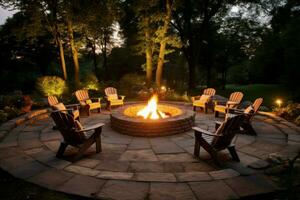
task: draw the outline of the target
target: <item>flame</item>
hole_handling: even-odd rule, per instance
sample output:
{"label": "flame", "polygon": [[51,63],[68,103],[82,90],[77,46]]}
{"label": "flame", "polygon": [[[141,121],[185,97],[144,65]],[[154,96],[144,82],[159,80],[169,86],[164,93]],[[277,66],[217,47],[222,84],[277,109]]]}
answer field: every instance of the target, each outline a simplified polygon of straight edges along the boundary
{"label": "flame", "polygon": [[162,112],[157,109],[157,105],[158,99],[157,95],[153,95],[149,101],[148,102],[147,106],[145,107],[137,113],[137,116],[141,116],[145,119],[149,119],[147,118],[153,119],[166,118],[167,116]]}

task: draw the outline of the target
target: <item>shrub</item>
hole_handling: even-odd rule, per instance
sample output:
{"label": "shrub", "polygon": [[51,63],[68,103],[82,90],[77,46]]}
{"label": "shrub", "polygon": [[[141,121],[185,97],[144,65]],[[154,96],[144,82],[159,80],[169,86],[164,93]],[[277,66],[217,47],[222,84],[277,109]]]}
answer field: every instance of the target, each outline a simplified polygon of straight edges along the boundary
{"label": "shrub", "polygon": [[99,83],[97,77],[93,74],[89,74],[85,76],[82,83],[82,87],[85,89],[90,90],[97,90],[95,91],[99,90]]}
{"label": "shrub", "polygon": [[7,119],[11,119],[16,117],[20,115],[21,113],[21,111],[14,107],[6,106],[5,108],[4,106],[4,111],[7,115]]}
{"label": "shrub", "polygon": [[120,81],[120,89],[121,93],[122,93],[127,96],[132,96],[136,97],[139,91],[143,89],[145,85],[145,80],[144,76],[141,76],[137,74],[127,74],[123,76]]}
{"label": "shrub", "polygon": [[43,94],[44,96],[48,96],[52,95],[57,96],[61,96],[64,92],[66,89],[66,85],[65,81],[61,78],[56,76],[44,76],[37,79],[36,86],[37,90]]}
{"label": "shrub", "polygon": [[300,126],[300,114],[295,120],[296,125]]}
{"label": "shrub", "polygon": [[6,114],[3,110],[0,110],[0,123],[2,123],[6,121],[7,121],[8,116],[7,112]]}

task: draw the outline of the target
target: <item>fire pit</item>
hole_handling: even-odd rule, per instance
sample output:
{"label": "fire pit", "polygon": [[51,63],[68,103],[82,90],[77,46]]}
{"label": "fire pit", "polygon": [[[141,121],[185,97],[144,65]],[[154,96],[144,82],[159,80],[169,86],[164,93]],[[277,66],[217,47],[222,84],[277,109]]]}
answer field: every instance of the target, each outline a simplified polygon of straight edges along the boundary
{"label": "fire pit", "polygon": [[154,136],[163,136],[176,134],[184,132],[190,130],[194,123],[195,114],[193,111],[186,109],[182,106],[168,103],[157,104],[157,96],[154,96],[148,101],[148,105],[138,103],[124,106],[113,111],[111,115],[111,125],[113,129],[117,131],[128,135],[149,137]]}

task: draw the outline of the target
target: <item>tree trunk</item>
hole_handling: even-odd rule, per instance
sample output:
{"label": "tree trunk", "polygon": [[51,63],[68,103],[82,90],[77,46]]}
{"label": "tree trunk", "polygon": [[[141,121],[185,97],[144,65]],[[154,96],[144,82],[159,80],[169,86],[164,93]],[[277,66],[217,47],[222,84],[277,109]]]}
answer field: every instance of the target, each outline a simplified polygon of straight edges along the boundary
{"label": "tree trunk", "polygon": [[165,54],[166,42],[166,34],[168,30],[171,18],[171,0],[166,0],[166,9],[167,11],[166,16],[164,21],[164,25],[162,30],[161,37],[160,48],[158,60],[156,72],[156,83],[157,87],[161,87],[161,83],[163,68]]}
{"label": "tree trunk", "polygon": [[103,66],[105,74],[104,78],[106,79],[104,80],[108,80],[109,78],[109,74],[107,66],[107,34],[105,31],[104,36],[104,41],[102,53],[103,59]]}
{"label": "tree trunk", "polygon": [[60,59],[60,63],[63,74],[63,79],[66,80],[67,80],[67,74],[65,61],[64,52],[63,44],[59,36],[58,37],[58,33],[57,32],[56,38],[56,42],[58,46],[59,50]]}
{"label": "tree trunk", "polygon": [[194,89],[196,85],[195,80],[195,70],[196,66],[195,63],[194,58],[190,58],[187,60],[188,64],[189,73],[189,78],[188,85],[189,89]]}
{"label": "tree trunk", "polygon": [[91,46],[92,46],[93,60],[93,62],[96,75],[98,70],[97,67],[98,63],[97,60],[96,47],[96,43],[94,42],[92,42]]}
{"label": "tree trunk", "polygon": [[[148,27],[145,33],[146,41],[146,79],[147,87],[149,87],[151,86],[152,78],[152,67],[153,69],[152,56],[153,56],[152,47],[150,39],[150,33]],[[147,20],[148,24],[146,25],[149,25],[149,23]]]}
{"label": "tree trunk", "polygon": [[68,30],[68,35],[71,49],[73,61],[74,67],[74,78],[76,87],[78,87],[80,82],[79,75],[79,67],[78,56],[78,52],[75,46],[74,38],[73,33],[73,29],[71,20],[68,20],[67,24]]}

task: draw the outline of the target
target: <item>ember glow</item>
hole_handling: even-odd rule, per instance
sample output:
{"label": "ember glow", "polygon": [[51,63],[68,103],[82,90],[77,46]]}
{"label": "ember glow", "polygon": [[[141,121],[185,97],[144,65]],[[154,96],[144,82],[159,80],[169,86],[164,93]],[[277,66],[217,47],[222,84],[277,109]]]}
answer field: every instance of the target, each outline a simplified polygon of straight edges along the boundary
{"label": "ember glow", "polygon": [[149,101],[148,102],[147,106],[145,107],[137,113],[137,116],[140,116],[144,118],[145,119],[154,119],[167,118],[168,116],[164,113],[158,110],[157,105],[158,99],[157,95],[153,95]]}

